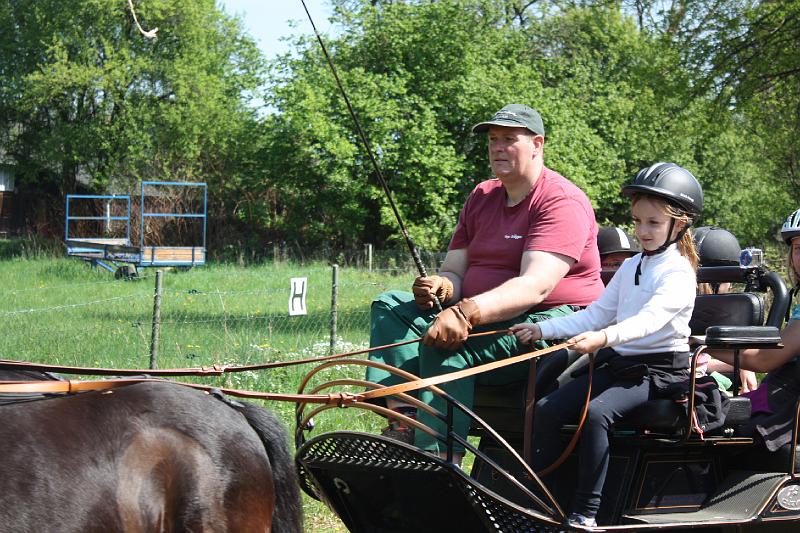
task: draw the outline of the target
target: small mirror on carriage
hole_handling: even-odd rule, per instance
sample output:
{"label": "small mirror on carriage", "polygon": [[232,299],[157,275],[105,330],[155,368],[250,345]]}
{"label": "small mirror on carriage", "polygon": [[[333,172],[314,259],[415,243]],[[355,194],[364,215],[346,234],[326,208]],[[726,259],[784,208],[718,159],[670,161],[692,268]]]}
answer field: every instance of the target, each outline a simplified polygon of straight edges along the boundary
{"label": "small mirror on carriage", "polygon": [[763,251],[758,248],[746,248],[740,251],[739,264],[741,268],[756,268],[764,265],[764,260]]}

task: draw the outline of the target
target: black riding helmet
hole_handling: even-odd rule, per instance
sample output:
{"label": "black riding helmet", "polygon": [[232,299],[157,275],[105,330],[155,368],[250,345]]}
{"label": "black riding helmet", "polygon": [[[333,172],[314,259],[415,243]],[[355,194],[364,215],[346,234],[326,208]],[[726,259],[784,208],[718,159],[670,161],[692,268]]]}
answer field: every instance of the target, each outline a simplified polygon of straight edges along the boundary
{"label": "black riding helmet", "polygon": [[694,230],[694,240],[701,266],[738,266],[741,248],[737,238],[730,232],[722,228],[711,226],[704,226]]}
{"label": "black riding helmet", "polygon": [[597,241],[599,252],[601,257],[613,253],[627,253],[632,256],[641,251],[639,244],[631,235],[619,228],[615,227],[604,227],[599,229]]}
{"label": "black riding helmet", "polygon": [[692,219],[702,213],[703,207],[703,194],[701,186],[695,177],[687,170],[674,163],[665,163],[661,162],[641,169],[631,183],[623,187],[622,192],[626,197],[639,193],[661,197],[685,211]]}

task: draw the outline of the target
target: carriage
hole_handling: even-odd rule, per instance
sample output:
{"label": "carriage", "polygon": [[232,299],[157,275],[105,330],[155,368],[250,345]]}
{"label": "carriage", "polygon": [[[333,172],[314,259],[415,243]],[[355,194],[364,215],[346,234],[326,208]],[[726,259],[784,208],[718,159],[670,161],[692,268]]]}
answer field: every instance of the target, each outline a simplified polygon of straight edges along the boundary
{"label": "carriage", "polygon": [[[206,233],[207,187],[206,183],[181,182],[142,181],[139,195],[135,200],[136,216],[132,218],[132,200],[130,195],[93,195],[71,194],[66,196],[65,217],[65,242],[67,255],[84,261],[114,273],[116,278],[135,278],[142,267],[166,267],[189,268],[206,264]],[[132,219],[135,223],[134,231],[136,235],[132,235]]]}
{"label": "carriage", "polygon": [[[452,433],[435,435],[451,451],[456,439],[475,455],[469,473],[443,459],[402,442],[362,432],[334,431],[307,438],[312,419],[331,406],[307,410],[305,404],[298,405],[296,460],[304,492],[325,502],[353,532],[552,532],[576,529],[563,525],[564,512],[576,479],[576,458],[573,450],[581,425],[560,428],[565,451],[556,468],[551,492],[523,458],[530,453],[528,440],[534,401],[537,360],[532,356],[529,382],[501,387],[478,387],[473,411],[436,389],[447,401],[447,413],[435,413],[451,427],[454,410],[461,409],[472,419],[472,432],[480,439],[477,447]],[[800,526],[800,480],[793,459],[774,466],[747,459],[754,448],[753,436],[743,431],[751,414],[751,399],[738,395],[738,357],[734,366],[734,387],[724,425],[709,432],[698,426],[694,404],[700,388],[693,376],[685,400],[653,399],[613,428],[609,472],[598,517],[598,530],[796,531]],[[792,299],[781,277],[761,266],[742,267],[701,267],[698,282],[735,282],[744,289],[738,293],[698,295],[690,327],[697,343],[692,355],[692,377],[700,354],[708,348],[780,347],[779,329]],[[356,380],[336,380],[313,387],[316,394],[345,384],[371,388],[376,385]],[[387,410],[371,402],[356,402],[351,405],[387,415]],[[797,410],[792,445],[797,448]],[[301,387],[301,393],[318,370],[314,369]],[[432,428],[416,426],[432,434]],[[579,359],[573,366],[587,363]]]}

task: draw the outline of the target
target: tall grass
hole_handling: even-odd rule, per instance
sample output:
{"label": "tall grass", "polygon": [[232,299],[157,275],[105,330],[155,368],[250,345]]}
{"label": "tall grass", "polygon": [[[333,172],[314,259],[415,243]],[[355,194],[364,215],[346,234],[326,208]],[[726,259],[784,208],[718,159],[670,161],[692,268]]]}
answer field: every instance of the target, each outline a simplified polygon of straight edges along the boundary
{"label": "tall grass", "polygon": [[[325,355],[329,352],[332,268],[322,262],[303,266],[286,263],[245,267],[210,265],[184,272],[168,271],[164,273],[158,366],[162,368],[207,366],[214,364],[244,364]],[[46,257],[33,252],[0,262],[0,323],[3,329],[2,358],[55,364],[111,368],[148,368],[154,291],[154,270],[142,270],[140,280],[117,280],[108,271],[92,268],[74,259]],[[413,272],[382,271],[373,273],[344,267],[339,270],[338,295],[337,353],[368,346],[368,315],[370,302],[378,293],[393,288],[407,288],[414,276]],[[309,369],[307,365],[231,374],[217,378],[184,378],[213,385],[268,392],[294,392]],[[318,418],[318,427],[311,435],[337,428],[376,432],[383,422],[360,409],[335,409]],[[318,502],[306,497],[306,530],[316,532],[345,531],[338,519]],[[308,277],[307,316],[288,317],[289,278]],[[289,429],[295,428],[293,403],[264,402],[281,416]],[[334,367],[318,378],[361,377],[362,369]]]}

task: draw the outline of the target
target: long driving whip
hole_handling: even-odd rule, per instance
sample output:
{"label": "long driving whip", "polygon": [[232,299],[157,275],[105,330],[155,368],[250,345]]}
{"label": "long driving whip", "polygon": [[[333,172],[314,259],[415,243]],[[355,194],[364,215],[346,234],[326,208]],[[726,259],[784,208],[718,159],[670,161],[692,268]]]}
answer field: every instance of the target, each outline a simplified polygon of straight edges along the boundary
{"label": "long driving whip", "polygon": [[[354,123],[360,139],[365,148],[374,170],[384,191],[420,275],[427,278],[427,273],[415,245],[404,224],[392,196],[391,192],[374,155],[368,140],[362,128],[339,77],[335,67],[319,32],[306,5],[305,0],[301,0],[304,9],[339,89]],[[437,312],[442,310],[441,304],[434,294],[434,301]]]}

